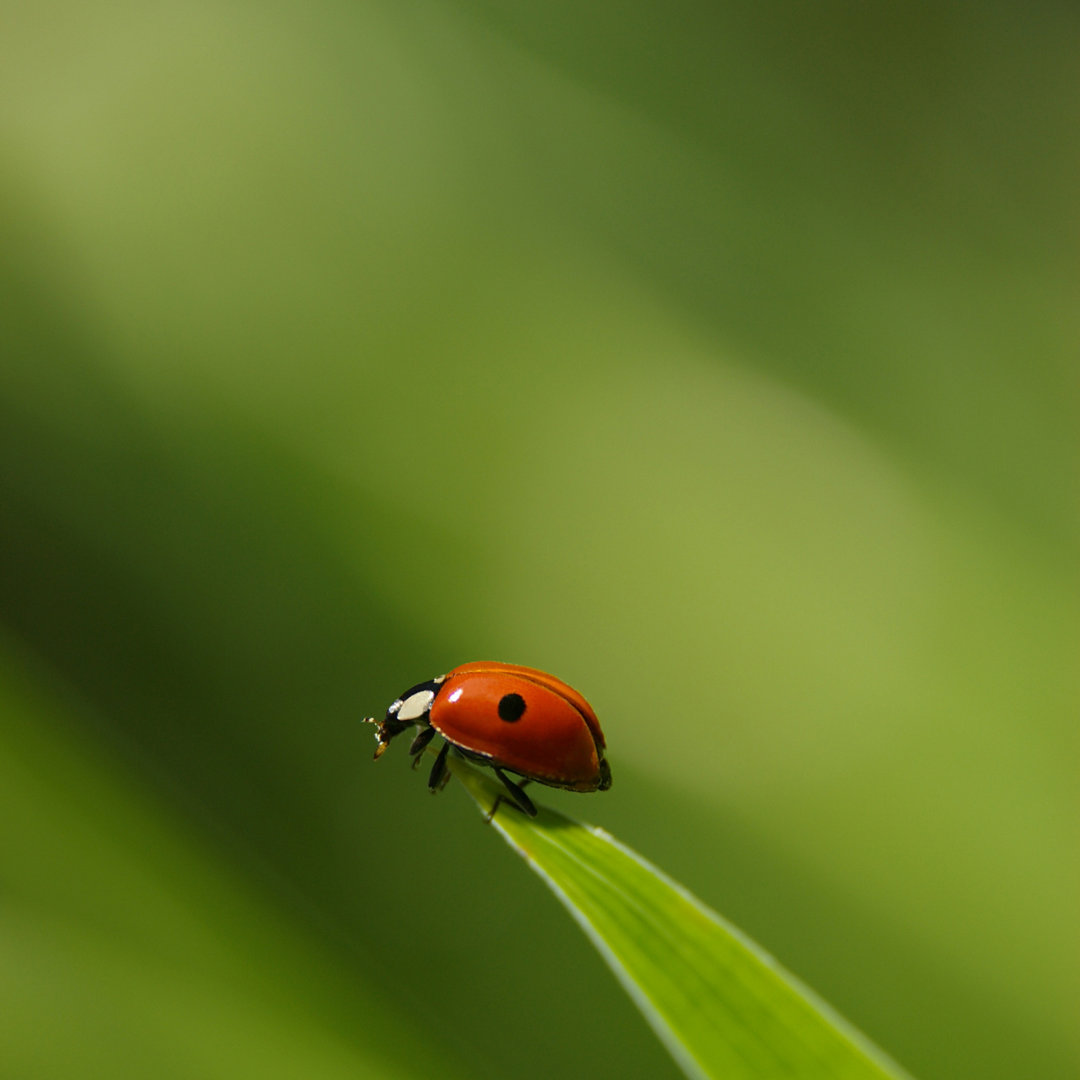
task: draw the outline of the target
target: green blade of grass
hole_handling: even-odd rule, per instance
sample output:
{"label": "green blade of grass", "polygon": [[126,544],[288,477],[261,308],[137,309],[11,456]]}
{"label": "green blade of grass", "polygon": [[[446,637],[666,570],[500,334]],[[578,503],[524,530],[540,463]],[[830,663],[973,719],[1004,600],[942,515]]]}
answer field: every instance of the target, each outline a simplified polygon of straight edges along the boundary
{"label": "green blade of grass", "polygon": [[[493,821],[495,828],[552,889],[586,933],[688,1077],[732,1080],[784,1076],[810,1080],[904,1080],[908,1075],[744,935],[639,856],[602,831],[541,807],[533,820],[503,802]],[[459,760],[451,766],[483,810],[488,813],[500,789],[493,780]]]}

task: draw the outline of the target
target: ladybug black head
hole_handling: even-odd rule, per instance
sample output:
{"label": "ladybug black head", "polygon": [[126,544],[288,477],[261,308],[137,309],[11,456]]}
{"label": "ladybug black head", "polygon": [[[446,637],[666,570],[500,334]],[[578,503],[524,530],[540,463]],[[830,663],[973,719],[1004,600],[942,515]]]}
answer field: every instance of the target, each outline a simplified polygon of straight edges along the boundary
{"label": "ladybug black head", "polygon": [[[376,735],[378,745],[375,754],[376,759],[384,752],[391,740],[409,727],[427,724],[432,703],[444,677],[417,684],[404,692],[388,707],[385,718],[379,726]],[[369,722],[375,722],[373,717]]]}

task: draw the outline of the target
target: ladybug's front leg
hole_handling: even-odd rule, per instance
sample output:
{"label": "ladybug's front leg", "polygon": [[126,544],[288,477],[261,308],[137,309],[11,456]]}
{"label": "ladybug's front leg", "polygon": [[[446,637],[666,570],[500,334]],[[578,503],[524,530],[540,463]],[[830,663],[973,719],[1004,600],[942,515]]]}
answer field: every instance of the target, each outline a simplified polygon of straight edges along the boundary
{"label": "ladybug's front leg", "polygon": [[412,764],[413,769],[417,768],[422,758],[424,751],[436,734],[436,730],[433,727],[427,726],[422,728],[414,738],[409,748],[409,753],[413,759]]}

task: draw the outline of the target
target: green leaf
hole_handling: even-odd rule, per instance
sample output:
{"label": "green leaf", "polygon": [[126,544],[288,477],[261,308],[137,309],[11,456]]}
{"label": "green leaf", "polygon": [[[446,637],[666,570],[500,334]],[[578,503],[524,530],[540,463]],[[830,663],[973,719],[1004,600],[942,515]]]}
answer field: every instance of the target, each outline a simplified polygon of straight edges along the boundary
{"label": "green leaf", "polygon": [[[504,802],[491,823],[552,889],[593,942],[654,1030],[689,1077],[733,1079],[786,1076],[851,1080],[900,1080],[908,1075],[754,943],[653,866],[604,832],[542,807],[532,820]],[[460,760],[451,766],[486,814],[500,793],[496,782]]]}

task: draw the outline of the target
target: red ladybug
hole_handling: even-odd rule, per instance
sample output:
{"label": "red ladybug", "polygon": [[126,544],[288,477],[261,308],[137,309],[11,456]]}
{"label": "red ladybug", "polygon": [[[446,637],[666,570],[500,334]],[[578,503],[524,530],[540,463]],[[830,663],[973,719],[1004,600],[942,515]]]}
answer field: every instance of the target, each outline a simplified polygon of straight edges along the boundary
{"label": "red ladybug", "polygon": [[468,760],[492,767],[513,803],[531,817],[538,812],[520,785],[509,778],[506,772],[553,787],[584,792],[609,789],[611,782],[610,768],[604,758],[605,740],[592,706],[579,693],[554,676],[532,668],[496,662],[472,662],[409,689],[390,705],[377,731],[376,760],[384,752],[392,739],[411,726],[419,729],[409,749],[416,766],[424,749],[437,733],[445,739],[427,782],[433,792],[442,788],[450,777],[445,763],[451,750]]}

